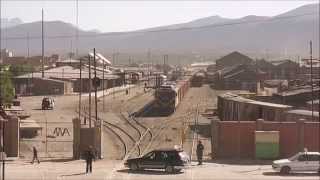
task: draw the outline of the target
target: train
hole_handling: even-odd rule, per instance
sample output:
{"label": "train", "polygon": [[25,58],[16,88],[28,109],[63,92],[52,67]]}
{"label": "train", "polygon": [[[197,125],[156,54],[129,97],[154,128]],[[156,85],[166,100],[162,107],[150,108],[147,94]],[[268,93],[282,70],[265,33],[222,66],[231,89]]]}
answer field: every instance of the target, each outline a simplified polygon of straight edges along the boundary
{"label": "train", "polygon": [[205,80],[205,76],[206,77],[204,73],[202,72],[199,72],[195,73],[192,77],[191,82],[191,86],[194,87],[202,87],[203,84]]}
{"label": "train", "polygon": [[180,103],[187,92],[189,88],[190,84],[190,79],[189,77],[185,77],[180,80],[173,82],[168,81],[164,83],[155,90],[155,95],[154,93],[155,100],[154,105],[157,110],[166,113],[173,113],[176,109],[179,104]]}

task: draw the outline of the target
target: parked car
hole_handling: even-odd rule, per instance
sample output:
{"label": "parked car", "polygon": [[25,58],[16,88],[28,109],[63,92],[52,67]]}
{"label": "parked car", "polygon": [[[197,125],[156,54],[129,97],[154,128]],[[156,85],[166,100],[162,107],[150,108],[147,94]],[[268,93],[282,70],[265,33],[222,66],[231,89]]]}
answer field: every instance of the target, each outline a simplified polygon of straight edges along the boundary
{"label": "parked car", "polygon": [[129,159],[123,164],[131,170],[136,171],[136,170],[151,169],[164,169],[167,173],[179,172],[183,169],[187,167],[190,162],[189,157],[186,152],[182,151],[183,150],[171,149],[158,149],[160,150],[155,150],[150,152],[143,156],[138,158]]}
{"label": "parked car", "polygon": [[54,99],[49,97],[44,97],[42,100],[42,110],[49,109],[53,109],[54,107]]}
{"label": "parked car", "polygon": [[318,152],[300,152],[295,155],[287,159],[284,159],[273,161],[272,168],[276,171],[281,173],[282,174],[287,174],[291,172],[300,172],[313,171],[320,172],[320,166],[319,162],[320,158],[320,153]]}

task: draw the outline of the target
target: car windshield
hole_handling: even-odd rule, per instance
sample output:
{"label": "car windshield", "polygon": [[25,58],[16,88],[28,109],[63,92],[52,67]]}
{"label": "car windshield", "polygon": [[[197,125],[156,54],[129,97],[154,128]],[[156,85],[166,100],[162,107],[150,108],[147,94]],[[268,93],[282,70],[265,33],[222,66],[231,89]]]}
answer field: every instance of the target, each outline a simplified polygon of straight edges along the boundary
{"label": "car windshield", "polygon": [[295,155],[289,158],[287,158],[291,161],[297,160],[298,158],[301,154],[299,153]]}

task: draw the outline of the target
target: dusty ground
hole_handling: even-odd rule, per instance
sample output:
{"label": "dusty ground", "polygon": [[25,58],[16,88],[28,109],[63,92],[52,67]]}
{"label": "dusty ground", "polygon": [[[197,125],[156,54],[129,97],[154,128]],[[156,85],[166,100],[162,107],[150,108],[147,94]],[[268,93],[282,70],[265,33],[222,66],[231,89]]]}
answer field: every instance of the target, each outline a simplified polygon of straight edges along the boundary
{"label": "dusty ground", "polygon": [[27,179],[34,180],[86,180],[119,179],[130,179],[134,180],[149,179],[161,179],[168,180],[173,179],[177,180],[206,179],[241,179],[245,180],[250,179],[254,180],[259,179],[315,179],[319,179],[319,176],[315,173],[300,173],[283,176],[277,173],[273,172],[270,165],[264,165],[266,162],[255,162],[239,161],[235,162],[225,161],[218,161],[206,162],[201,166],[197,166],[194,161],[190,168],[185,170],[181,173],[177,174],[167,174],[160,170],[151,170],[132,172],[122,167],[122,162],[113,160],[102,160],[94,162],[93,167],[93,173],[88,175],[85,174],[85,162],[80,160],[78,161],[54,162],[42,162],[39,164],[32,165],[27,162],[16,161],[7,163],[6,168],[6,179],[11,180]]}
{"label": "dusty ground", "polygon": [[[151,129],[154,138],[150,139],[147,137],[143,140],[141,148],[141,155],[155,148],[166,148],[181,144],[186,152],[192,155],[192,165],[182,173],[170,175],[166,174],[162,171],[155,171],[131,172],[123,167],[123,162],[119,159],[122,149],[117,139],[109,132],[105,129],[104,136],[104,159],[94,162],[94,173],[86,176],[84,172],[85,165],[83,160],[75,160],[61,159],[61,157],[67,158],[72,156],[72,118],[77,117],[76,111],[78,100],[78,95],[62,96],[55,96],[56,109],[52,110],[42,111],[40,108],[42,96],[34,97],[26,97],[22,98],[22,105],[25,110],[31,114],[33,119],[40,123],[43,128],[42,132],[37,138],[29,140],[22,140],[21,144],[22,150],[22,158],[12,161],[8,161],[6,167],[6,178],[14,180],[23,179],[124,179],[319,179],[318,174],[308,173],[293,174],[286,176],[282,176],[272,171],[270,162],[264,161],[252,161],[236,160],[232,161],[224,160],[210,160],[210,155],[211,151],[209,139],[201,134],[194,133],[189,127],[197,117],[197,115],[204,111],[207,107],[212,108],[216,107],[216,95],[224,92],[215,91],[205,85],[203,87],[197,88],[190,88],[187,94],[177,109],[175,113],[167,117],[143,117],[136,119]],[[152,99],[152,91],[144,93],[142,87],[131,88],[128,95],[123,92],[113,94],[99,99],[99,117],[116,124],[132,135],[135,140],[139,140],[139,135],[135,129],[129,126],[129,123],[119,116],[121,112],[134,111],[140,108]],[[205,146],[205,156],[206,162],[201,166],[196,166],[194,152],[196,143],[198,139],[202,140]],[[69,128],[70,136],[58,137],[50,139],[44,135],[48,134],[50,135],[55,127]],[[31,148],[34,144],[39,148],[41,164],[30,165]],[[133,148],[133,143],[127,138],[125,140],[129,147]],[[59,158],[61,160],[49,160],[49,156]],[[182,130],[186,130],[184,136],[181,135]],[[46,144],[45,141],[53,141]],[[46,134],[45,128],[49,130]],[[87,101],[83,102],[87,105]],[[141,132],[144,130],[140,128]]]}

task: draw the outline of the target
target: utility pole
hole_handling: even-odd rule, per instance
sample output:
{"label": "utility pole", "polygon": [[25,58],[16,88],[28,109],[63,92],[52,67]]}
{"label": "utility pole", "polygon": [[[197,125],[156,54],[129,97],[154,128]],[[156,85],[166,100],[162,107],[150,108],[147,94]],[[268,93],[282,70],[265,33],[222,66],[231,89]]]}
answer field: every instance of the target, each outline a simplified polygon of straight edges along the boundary
{"label": "utility pole", "polygon": [[42,24],[41,22],[42,28],[42,78],[44,78],[44,12],[42,8]]}
{"label": "utility pole", "polygon": [[147,55],[148,67],[148,86],[150,82],[150,72],[151,74],[150,70],[150,66],[151,54],[151,53],[149,48],[148,51]]}
{"label": "utility pole", "polygon": [[[82,58],[79,59],[80,67],[80,81],[79,98],[79,121],[81,118],[81,111],[82,105],[81,107],[82,95],[82,85],[83,87],[82,80]],[[76,46],[75,57],[78,58],[78,39],[79,35],[78,24],[79,17],[78,19],[78,0],[76,0],[76,28],[77,26],[76,31]],[[86,124],[86,120],[84,123]]]}
{"label": "utility pole", "polygon": [[[98,121],[98,116],[97,101],[98,101],[97,98],[97,86],[96,81],[94,82],[95,84],[94,83],[95,98],[95,114],[96,122]],[[94,78],[95,80],[97,79],[96,64],[96,52],[94,47],[93,51],[94,49]],[[96,126],[98,124],[94,125]]]}
{"label": "utility pole", "polygon": [[93,127],[91,125],[91,91],[92,87],[91,89],[92,84],[91,77],[91,58],[89,54],[89,128]]}
{"label": "utility pole", "polygon": [[27,56],[28,60],[30,56],[30,52],[29,41],[29,31],[27,34]]}
{"label": "utility pole", "polygon": [[104,85],[105,79],[105,75],[104,77],[105,71],[105,62],[103,59],[103,68],[102,77],[103,75],[102,80],[102,85],[103,89],[102,87],[103,91],[103,111],[105,111],[105,96],[104,98],[105,94],[105,83]]}
{"label": "utility pole", "polygon": [[311,76],[310,74],[311,82],[312,98],[311,102],[312,114],[312,121],[314,118],[314,94],[313,79],[313,65],[312,50],[312,41],[310,41],[310,53],[311,69]]}

